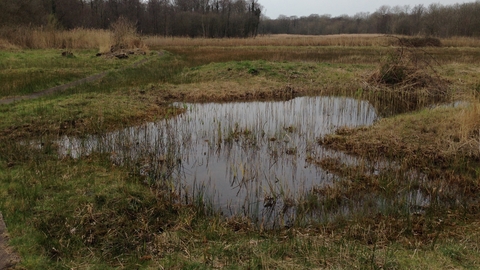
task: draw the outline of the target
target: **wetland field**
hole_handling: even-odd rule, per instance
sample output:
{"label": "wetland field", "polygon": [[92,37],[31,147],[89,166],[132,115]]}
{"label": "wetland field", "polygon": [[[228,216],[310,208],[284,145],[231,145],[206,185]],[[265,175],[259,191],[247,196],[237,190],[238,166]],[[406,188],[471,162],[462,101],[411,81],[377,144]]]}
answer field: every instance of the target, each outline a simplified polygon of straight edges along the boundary
{"label": "wetland field", "polygon": [[[476,39],[445,39],[436,47],[408,47],[408,37],[370,35],[294,36],[289,35],[261,36],[253,39],[205,39],[141,37],[141,46],[124,59],[104,53],[105,43],[96,43],[106,32],[96,32],[87,42],[63,32],[72,46],[67,50],[39,44],[34,50],[0,39],[0,212],[8,230],[8,254],[13,254],[14,269],[439,269],[480,269],[480,110],[480,41]],[[103,74],[59,91],[47,90],[96,74]]]}

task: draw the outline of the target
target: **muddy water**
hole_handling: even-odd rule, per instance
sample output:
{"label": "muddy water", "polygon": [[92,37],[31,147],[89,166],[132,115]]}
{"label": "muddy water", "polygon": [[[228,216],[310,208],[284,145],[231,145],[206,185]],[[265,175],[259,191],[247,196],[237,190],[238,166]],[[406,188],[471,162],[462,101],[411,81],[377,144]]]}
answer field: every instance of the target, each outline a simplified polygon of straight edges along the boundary
{"label": "muddy water", "polygon": [[187,108],[185,113],[171,119],[129,128],[110,133],[103,136],[91,136],[83,139],[64,137],[58,142],[61,156],[68,155],[77,158],[95,151],[110,153],[113,161],[122,164],[134,164],[138,171],[148,183],[171,181],[181,196],[182,201],[189,203],[196,202],[207,203],[227,214],[240,213],[257,216],[268,208],[274,207],[285,209],[285,205],[313,186],[328,185],[335,181],[335,176],[310,163],[309,160],[325,157],[338,157],[347,163],[356,163],[355,158],[323,148],[316,143],[318,138],[344,126],[353,127],[373,124],[377,117],[375,110],[368,102],[349,98],[333,97],[300,97],[288,101],[276,102],[245,102],[237,103],[175,104]]}

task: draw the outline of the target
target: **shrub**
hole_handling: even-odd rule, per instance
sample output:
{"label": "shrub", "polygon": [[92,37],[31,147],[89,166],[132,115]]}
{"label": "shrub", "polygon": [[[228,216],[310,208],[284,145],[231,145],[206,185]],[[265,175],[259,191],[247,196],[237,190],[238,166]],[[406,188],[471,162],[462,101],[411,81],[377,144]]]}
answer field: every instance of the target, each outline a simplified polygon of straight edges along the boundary
{"label": "shrub", "polygon": [[412,48],[411,46],[402,46],[391,53],[381,65],[378,71],[376,72],[370,77],[369,82],[377,85],[380,84],[386,85],[404,90],[412,90],[418,88],[426,88],[437,94],[445,92],[447,83],[445,80],[440,77],[436,71],[434,65],[438,63],[419,49]]}
{"label": "shrub", "polygon": [[430,104],[448,100],[451,93],[448,90],[449,82],[441,77],[434,67],[439,64],[429,55],[419,48],[409,47],[399,47],[390,54],[380,65],[377,71],[368,77],[365,85],[366,89],[377,95],[378,101],[389,105],[389,110],[397,113],[412,110]]}
{"label": "shrub", "polygon": [[111,25],[111,29],[113,33],[113,44],[111,50],[114,51],[125,49],[130,49],[142,47],[143,45],[140,39],[137,34],[135,24],[124,17],[120,17],[118,20]]}

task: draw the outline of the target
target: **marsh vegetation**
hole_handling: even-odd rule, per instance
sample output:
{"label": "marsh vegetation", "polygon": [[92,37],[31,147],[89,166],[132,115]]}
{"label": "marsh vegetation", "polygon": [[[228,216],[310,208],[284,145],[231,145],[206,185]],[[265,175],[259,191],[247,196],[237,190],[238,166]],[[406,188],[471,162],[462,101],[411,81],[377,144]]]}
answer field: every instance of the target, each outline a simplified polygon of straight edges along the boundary
{"label": "marsh vegetation", "polygon": [[[237,40],[148,38],[143,41],[153,53],[123,60],[102,58],[99,67],[93,50],[73,49],[74,58],[63,58],[54,50],[4,50],[1,54],[7,88],[2,90],[2,98],[31,93],[50,86],[51,79],[63,83],[76,79],[62,74],[90,74],[109,69],[104,79],[38,98],[0,106],[0,207],[11,236],[11,244],[23,259],[18,267],[28,268],[265,268],[379,268],[400,269],[430,267],[478,268],[480,236],[478,232],[480,136],[479,83],[477,64],[480,54],[477,48],[458,45],[450,47],[402,48],[388,41],[388,37],[346,36],[343,45],[317,46],[323,42],[341,42],[341,36],[291,39],[288,35]],[[30,77],[35,88],[24,86],[16,75],[34,68],[40,68],[53,79]],[[139,66],[124,67],[145,57],[150,60]]]}
{"label": "marsh vegetation", "polygon": [[255,225],[269,227],[294,222],[295,218],[291,216],[272,215],[271,211],[291,212],[302,194],[315,187],[323,187],[332,184],[334,177],[323,171],[311,161],[334,156],[354,164],[353,157],[344,156],[334,151],[328,151],[317,144],[316,137],[331,133],[339,127],[352,127],[372,124],[376,117],[375,109],[367,102],[348,98],[318,97],[299,97],[288,101],[266,102],[183,104],[186,108],[183,114],[171,119],[129,128],[97,136],[88,136],[80,138],[63,136],[57,143],[60,157],[68,156],[78,158],[98,152],[111,154],[112,163],[125,165],[134,163],[138,172],[147,184],[155,186],[167,182],[174,186],[179,198],[179,203],[205,205],[222,212],[227,216],[241,215],[251,219]]}

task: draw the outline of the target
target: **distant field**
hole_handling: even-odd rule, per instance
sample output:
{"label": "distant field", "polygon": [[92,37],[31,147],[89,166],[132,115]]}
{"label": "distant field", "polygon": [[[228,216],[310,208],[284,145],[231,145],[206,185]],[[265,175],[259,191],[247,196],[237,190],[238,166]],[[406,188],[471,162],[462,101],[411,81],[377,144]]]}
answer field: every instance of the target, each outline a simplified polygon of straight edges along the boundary
{"label": "distant field", "polygon": [[[392,36],[376,34],[347,34],[319,36],[309,35],[293,35],[282,34],[278,35],[272,35],[258,36],[252,39],[240,39],[236,38],[228,39],[210,39],[198,38],[160,37],[144,37],[144,42],[149,46],[155,47],[160,46],[221,46],[310,46],[387,46],[391,44],[392,40]],[[480,47],[480,39],[472,38],[459,37],[455,38],[441,39],[444,46],[451,47]]]}
{"label": "distant field", "polygon": [[[154,47],[163,46],[218,46],[222,47],[231,46],[386,46],[390,45],[392,36],[377,34],[346,34],[317,36],[313,35],[296,35],[281,34],[277,35],[263,35],[252,38],[226,38],[222,39],[208,38],[171,37],[151,36],[143,36],[139,37],[145,45]],[[70,31],[48,31],[44,29],[20,28],[14,33],[9,33],[7,38],[0,38],[0,49],[19,49],[23,48],[42,49],[60,48],[73,49],[96,49],[100,51],[105,51],[109,49],[112,42],[112,32],[103,30],[77,29]],[[443,45],[447,47],[480,47],[480,39],[468,37],[454,37],[441,39]]]}

